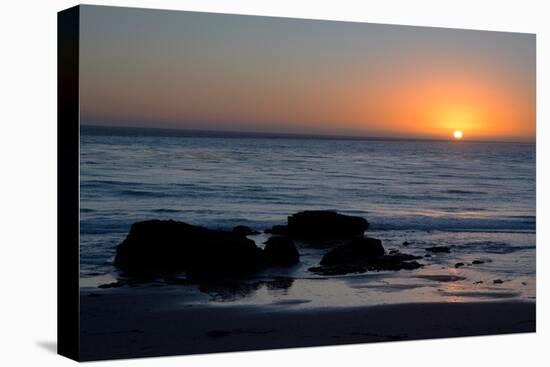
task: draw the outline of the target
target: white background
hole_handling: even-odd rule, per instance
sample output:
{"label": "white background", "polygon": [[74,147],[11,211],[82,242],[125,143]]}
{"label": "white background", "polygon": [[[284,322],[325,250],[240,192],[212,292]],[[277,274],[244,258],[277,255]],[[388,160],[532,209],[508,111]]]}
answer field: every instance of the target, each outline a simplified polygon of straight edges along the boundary
{"label": "white background", "polygon": [[[0,366],[35,366],[70,365],[75,363],[55,354],[56,320],[56,12],[78,3],[73,1],[52,0],[32,1],[3,1],[1,7],[0,38],[0,127],[0,347]],[[122,366],[130,363],[137,366],[260,366],[296,365],[302,363],[318,366],[390,366],[394,365],[461,366],[469,365],[526,366],[548,364],[550,339],[548,289],[549,239],[549,198],[543,187],[550,188],[548,161],[550,144],[549,125],[550,11],[544,7],[547,1],[439,0],[332,1],[236,0],[122,1],[95,1],[100,4],[310,18],[526,32],[537,33],[537,141],[537,276],[538,280],[537,309],[537,333],[512,336],[481,337],[426,341],[370,344],[351,346],[161,358],[98,363],[107,366]]]}

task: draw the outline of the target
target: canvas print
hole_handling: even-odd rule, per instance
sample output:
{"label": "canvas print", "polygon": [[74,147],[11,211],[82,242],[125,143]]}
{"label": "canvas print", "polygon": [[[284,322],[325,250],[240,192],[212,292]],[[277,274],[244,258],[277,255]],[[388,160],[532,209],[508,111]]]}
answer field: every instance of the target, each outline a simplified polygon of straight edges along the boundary
{"label": "canvas print", "polygon": [[89,360],[219,352],[530,332],[535,332],[536,272],[535,35],[531,34],[94,6],[79,6],[79,311],[79,359]]}

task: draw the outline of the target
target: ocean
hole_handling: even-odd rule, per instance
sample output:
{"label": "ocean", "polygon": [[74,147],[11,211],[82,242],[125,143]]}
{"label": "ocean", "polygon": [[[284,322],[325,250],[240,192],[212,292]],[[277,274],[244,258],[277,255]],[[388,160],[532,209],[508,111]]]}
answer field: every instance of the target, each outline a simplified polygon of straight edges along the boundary
{"label": "ocean", "polygon": [[[274,269],[260,275],[264,279],[292,278],[292,284],[278,293],[268,286],[259,286],[242,297],[221,297],[207,293],[203,301],[227,303],[273,304],[279,302],[312,306],[423,301],[442,299],[455,301],[503,298],[535,299],[536,144],[522,143],[373,139],[201,132],[168,130],[82,126],[80,144],[80,258],[82,290],[94,287],[101,280],[121,277],[112,264],[116,247],[125,237],[132,223],[149,219],[174,219],[211,228],[228,229],[242,223],[260,231],[286,222],[287,216],[302,210],[327,209],[364,217],[371,223],[367,235],[382,239],[385,248],[421,255],[427,254],[425,248],[435,245],[451,246],[451,253],[424,258],[424,269],[413,271],[384,272],[334,277],[318,277],[306,269],[319,263],[321,250],[303,247],[301,264],[291,269]],[[260,246],[268,235],[262,234],[251,238]],[[188,288],[186,292],[201,294],[197,289]],[[484,262],[474,267],[473,260]],[[460,261],[466,266],[455,268]]]}

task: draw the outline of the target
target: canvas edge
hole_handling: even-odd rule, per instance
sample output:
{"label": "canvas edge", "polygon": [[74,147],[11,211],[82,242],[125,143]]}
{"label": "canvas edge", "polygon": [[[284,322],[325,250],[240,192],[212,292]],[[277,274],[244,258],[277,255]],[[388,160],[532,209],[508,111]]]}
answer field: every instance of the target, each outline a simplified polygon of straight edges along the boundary
{"label": "canvas edge", "polygon": [[57,255],[57,353],[74,360],[80,360],[79,315],[79,181],[79,50],[80,7],[77,6],[58,12],[57,17],[57,106],[58,112],[57,143]]}

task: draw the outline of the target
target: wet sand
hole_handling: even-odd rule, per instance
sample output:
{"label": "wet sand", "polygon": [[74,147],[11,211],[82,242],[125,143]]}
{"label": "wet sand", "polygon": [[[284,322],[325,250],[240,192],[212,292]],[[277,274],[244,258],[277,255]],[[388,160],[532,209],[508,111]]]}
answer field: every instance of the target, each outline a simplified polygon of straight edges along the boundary
{"label": "wet sand", "polygon": [[361,343],[412,340],[418,339],[532,332],[536,330],[536,307],[534,302],[512,301],[461,303],[416,303],[358,307],[302,309],[286,305],[271,306],[195,305],[183,303],[177,293],[115,290],[89,296],[88,291],[81,294],[81,360],[90,360],[220,352]]}

